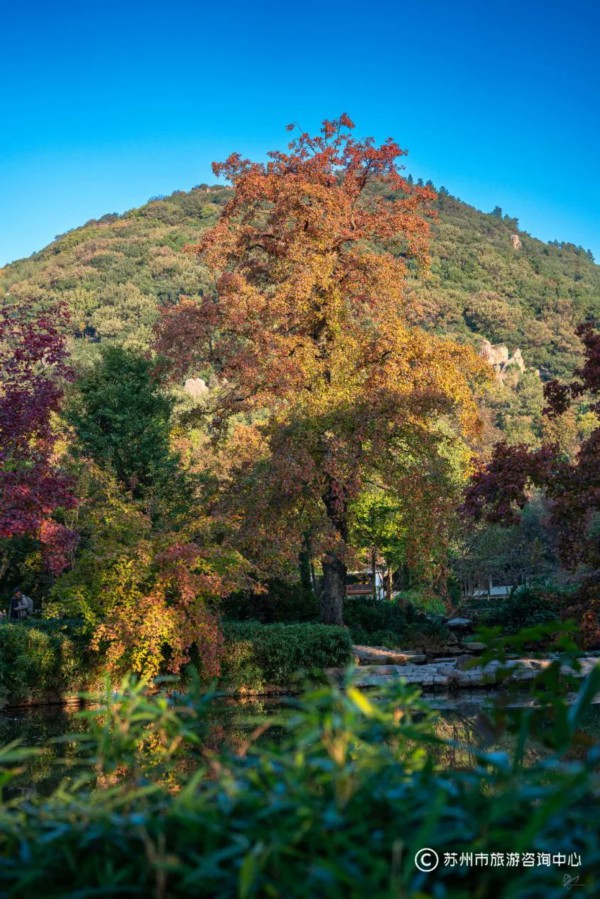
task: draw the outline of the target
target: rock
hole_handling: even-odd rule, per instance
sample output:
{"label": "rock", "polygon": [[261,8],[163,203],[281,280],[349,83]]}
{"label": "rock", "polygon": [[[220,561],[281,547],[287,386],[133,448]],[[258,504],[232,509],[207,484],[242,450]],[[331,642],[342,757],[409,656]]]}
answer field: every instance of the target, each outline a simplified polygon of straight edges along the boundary
{"label": "rock", "polygon": [[347,672],[346,668],[333,667],[329,667],[324,669],[324,673],[329,677],[341,680],[346,676]]}
{"label": "rock", "polygon": [[494,345],[487,339],[483,339],[480,355],[499,373],[505,366],[510,358],[510,354],[506,345]]}
{"label": "rock", "polygon": [[516,367],[520,373],[525,372],[526,366],[521,351],[518,347],[512,356],[505,344],[494,345],[488,340],[484,338],[481,349],[480,354],[493,368],[498,379],[503,381],[508,369],[512,366]]}
{"label": "rock", "polygon": [[453,630],[465,630],[471,628],[473,623],[471,619],[458,617],[449,620],[445,623],[447,627]]}
{"label": "rock", "polygon": [[209,391],[209,389],[205,381],[201,378],[189,378],[185,381],[184,390],[189,395],[195,398],[206,395]]}
{"label": "rock", "polygon": [[462,654],[456,658],[456,668],[460,670],[469,670],[471,667],[471,663],[473,662],[474,656],[469,654]]}
{"label": "rock", "polygon": [[[483,687],[496,688],[498,670],[507,666],[495,660],[482,667],[478,664],[471,666],[476,657],[464,652],[458,659],[439,659],[428,664],[421,664],[411,661],[393,665],[382,664],[366,665],[359,669],[356,684],[363,687],[373,687],[382,685],[401,678],[410,684],[416,684],[430,688],[443,687],[451,691]],[[521,658],[508,663],[512,681],[531,681],[538,671],[548,666],[552,660],[548,658],[535,659]],[[582,669],[576,676],[581,678],[599,664],[598,657],[587,656],[580,659]],[[326,669],[329,676],[342,680],[345,675],[344,669]],[[272,690],[285,692],[285,688],[265,687],[260,692],[268,692]],[[361,647],[365,649],[384,649],[380,647]],[[563,673],[569,672],[568,666],[563,666]],[[398,653],[408,657],[410,653]]]}
{"label": "rock", "polygon": [[514,250],[517,251],[521,249],[522,245],[520,238],[518,234],[512,234],[511,237],[511,242]]}
{"label": "rock", "polygon": [[463,645],[466,650],[470,652],[479,653],[484,652],[487,648],[486,644],[480,642],[475,641],[471,642],[464,642]]}
{"label": "rock", "polygon": [[514,353],[512,357],[507,364],[511,364],[515,365],[519,368],[521,372],[525,372],[526,366],[522,354],[521,349],[517,348]]}
{"label": "rock", "polygon": [[393,665],[420,664],[427,661],[427,657],[421,653],[412,653],[408,651],[393,650],[383,647],[377,647],[358,645],[353,645],[353,656],[359,660],[359,665]]}

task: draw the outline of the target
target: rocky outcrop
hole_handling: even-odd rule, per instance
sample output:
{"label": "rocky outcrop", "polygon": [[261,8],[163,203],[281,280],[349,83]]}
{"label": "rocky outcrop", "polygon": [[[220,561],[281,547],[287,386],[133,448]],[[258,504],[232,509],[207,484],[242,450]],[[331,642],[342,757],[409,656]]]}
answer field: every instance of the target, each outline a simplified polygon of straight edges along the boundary
{"label": "rocky outcrop", "polygon": [[512,234],[511,237],[511,242],[514,250],[517,251],[521,249],[522,247],[522,243],[520,238],[518,234]]}
{"label": "rocky outcrop", "polygon": [[184,387],[184,391],[189,395],[195,398],[203,397],[209,392],[209,388],[205,381],[201,378],[188,378],[185,382]]}
{"label": "rocky outcrop", "polygon": [[518,347],[512,355],[504,344],[494,345],[488,340],[484,338],[481,349],[480,354],[494,369],[498,378],[502,381],[510,368],[517,369],[519,373],[523,373],[526,367],[524,361],[521,351]]}

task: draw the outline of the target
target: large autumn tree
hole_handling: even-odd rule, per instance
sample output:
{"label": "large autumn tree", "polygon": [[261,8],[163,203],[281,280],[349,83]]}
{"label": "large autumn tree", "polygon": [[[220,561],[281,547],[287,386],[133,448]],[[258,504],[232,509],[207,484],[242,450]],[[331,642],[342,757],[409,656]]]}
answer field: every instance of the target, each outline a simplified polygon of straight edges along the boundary
{"label": "large autumn tree", "polygon": [[429,226],[425,217],[433,192],[409,184],[399,173],[398,160],[405,152],[390,138],[378,147],[372,138],[355,139],[352,121],[345,114],[339,120],[325,121],[317,137],[301,132],[286,152],[271,152],[267,163],[253,163],[235,154],[212,169],[233,184],[233,196],[220,219],[195,249],[214,274],[216,290],[197,300],[185,299],[164,314],[159,344],[180,374],[211,369],[219,385],[212,392],[212,432],[222,449],[219,461],[227,475],[241,539],[246,539],[249,551],[267,556],[297,550],[307,532],[323,563],[322,618],[327,623],[341,623],[349,545],[349,506],[368,482],[402,497],[413,512],[438,498],[444,512],[444,449],[475,428],[477,417],[470,384],[482,369],[473,352],[425,332],[416,325],[419,310],[410,304],[403,289],[408,265],[426,263]]}

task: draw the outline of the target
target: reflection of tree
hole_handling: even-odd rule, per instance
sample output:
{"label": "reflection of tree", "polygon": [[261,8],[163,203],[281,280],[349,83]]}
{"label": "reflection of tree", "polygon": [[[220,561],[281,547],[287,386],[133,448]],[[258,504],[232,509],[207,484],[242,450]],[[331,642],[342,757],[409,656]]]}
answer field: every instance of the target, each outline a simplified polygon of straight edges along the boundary
{"label": "reflection of tree", "polygon": [[[436,736],[452,742],[457,745],[445,745],[433,750],[436,762],[444,769],[469,770],[475,767],[478,763],[475,753],[476,748],[488,752],[504,751],[510,755],[514,749],[516,736],[506,731],[494,733],[491,723],[484,711],[485,705],[482,701],[466,712],[454,709],[441,712],[435,727]],[[544,757],[547,752],[541,744],[531,741],[526,746],[524,757],[524,765],[532,765]],[[590,727],[597,731],[600,726],[600,714],[595,722],[590,722]]]}

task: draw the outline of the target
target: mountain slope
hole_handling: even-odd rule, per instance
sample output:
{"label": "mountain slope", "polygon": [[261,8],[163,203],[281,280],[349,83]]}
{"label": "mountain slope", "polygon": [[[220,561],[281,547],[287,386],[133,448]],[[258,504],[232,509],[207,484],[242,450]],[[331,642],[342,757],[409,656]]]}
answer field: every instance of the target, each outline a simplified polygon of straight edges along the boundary
{"label": "mountain slope", "polygon": [[[586,251],[571,245],[546,244],[519,230],[517,222],[499,211],[486,215],[440,190],[437,202],[437,218],[433,226],[432,257],[430,272],[412,273],[409,288],[420,299],[424,323],[435,330],[481,347],[484,337],[494,344],[505,343],[511,353],[520,348],[528,370],[522,375],[515,367],[499,386],[492,401],[492,424],[516,439],[537,440],[542,402],[538,370],[543,378],[569,376],[581,359],[580,343],[573,333],[577,323],[586,318],[600,318],[600,269]],[[29,258],[10,264],[0,271],[0,302],[25,302],[42,307],[61,299],[72,312],[73,357],[82,366],[95,355],[95,343],[115,340],[128,346],[147,347],[160,305],[176,302],[181,294],[194,296],[210,288],[209,274],[196,259],[183,252],[184,245],[197,241],[202,231],[214,223],[230,194],[227,188],[201,186],[193,190],[155,199],[122,215],[107,215],[57,238],[52,244]]]}
{"label": "mountain slope", "polygon": [[548,374],[563,376],[569,374],[580,359],[580,346],[572,331],[578,322],[589,317],[600,318],[600,266],[595,265],[590,253],[572,245],[546,244],[519,230],[515,219],[482,213],[442,192],[438,200],[439,217],[434,233],[431,277],[422,293],[431,301],[433,323],[442,331],[468,336],[477,335],[495,342],[505,342],[512,350],[520,346],[527,364],[546,370]]}

